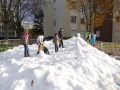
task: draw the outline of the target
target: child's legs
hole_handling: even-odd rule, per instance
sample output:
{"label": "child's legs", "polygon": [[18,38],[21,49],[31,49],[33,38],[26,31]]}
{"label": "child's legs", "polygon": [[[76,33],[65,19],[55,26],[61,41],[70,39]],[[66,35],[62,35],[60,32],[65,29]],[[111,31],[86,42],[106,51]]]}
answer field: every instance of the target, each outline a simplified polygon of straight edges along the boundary
{"label": "child's legs", "polygon": [[26,50],[27,56],[29,53],[29,49],[27,43],[26,45]]}
{"label": "child's legs", "polygon": [[58,45],[56,43],[55,48],[55,52],[59,51],[58,50]]}
{"label": "child's legs", "polygon": [[39,54],[40,47],[40,43],[38,46],[38,50],[37,54]]}
{"label": "child's legs", "polygon": [[26,57],[27,53],[27,44],[23,44],[24,48],[24,54]]}

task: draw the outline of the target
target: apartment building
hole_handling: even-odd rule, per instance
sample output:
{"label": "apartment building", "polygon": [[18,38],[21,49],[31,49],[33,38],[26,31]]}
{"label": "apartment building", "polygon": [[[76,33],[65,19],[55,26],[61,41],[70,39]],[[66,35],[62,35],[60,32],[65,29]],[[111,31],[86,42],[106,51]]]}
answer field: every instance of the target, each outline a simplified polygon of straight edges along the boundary
{"label": "apartment building", "polygon": [[59,31],[60,28],[63,28],[63,36],[66,37],[72,37],[77,35],[77,33],[81,33],[82,38],[83,37],[85,36],[85,32],[84,19],[83,19],[81,14],[75,11],[69,11],[67,8],[67,4],[66,0],[46,0],[49,2],[45,8],[44,9],[44,32],[45,36],[53,36],[54,33]]}
{"label": "apartment building", "polygon": [[120,17],[119,12],[118,14],[115,10],[113,13],[109,13],[106,18],[102,26],[100,26],[97,30],[96,28],[95,33],[98,34],[96,35],[100,37],[97,37],[97,40],[107,42],[120,42]]}
{"label": "apartment building", "polygon": [[35,28],[32,26],[36,23],[32,22],[30,22],[24,21],[26,22],[22,22],[21,24],[26,31],[26,29],[30,29]]}
{"label": "apartment building", "polygon": [[[9,37],[17,37],[16,32],[13,28],[11,24],[10,24],[8,28],[9,29],[8,32]],[[1,20],[0,22],[0,37],[5,37],[5,32],[4,34],[5,30],[5,26]]]}
{"label": "apartment building", "polygon": [[120,15],[118,13],[116,16],[116,13],[113,13],[113,19],[114,17],[113,21],[112,34],[112,41],[116,42],[120,42]]}
{"label": "apartment building", "polygon": [[113,15],[108,14],[106,18],[103,23],[103,25],[98,28],[94,30],[94,32],[96,35],[96,39],[99,41],[108,42],[112,42],[112,38],[113,28],[113,21],[111,20],[113,17]]}
{"label": "apartment building", "polygon": [[[69,11],[67,8],[67,4],[66,0],[46,0],[50,3],[47,4],[47,7],[44,8],[44,30],[45,36],[53,36],[54,33],[59,31],[60,28],[63,28],[63,36],[65,37],[69,37],[76,36],[78,32],[79,33],[80,33],[83,38],[85,38],[85,34],[86,30],[84,23],[84,18],[82,17],[82,13],[80,12],[73,11]],[[98,41],[111,42],[120,42],[120,28],[119,24],[120,24],[119,22],[117,25],[116,20],[112,20],[112,19],[117,16],[116,15],[115,16],[113,12],[113,15],[108,14],[103,24],[103,25],[98,28],[94,30],[94,32],[96,35]]]}

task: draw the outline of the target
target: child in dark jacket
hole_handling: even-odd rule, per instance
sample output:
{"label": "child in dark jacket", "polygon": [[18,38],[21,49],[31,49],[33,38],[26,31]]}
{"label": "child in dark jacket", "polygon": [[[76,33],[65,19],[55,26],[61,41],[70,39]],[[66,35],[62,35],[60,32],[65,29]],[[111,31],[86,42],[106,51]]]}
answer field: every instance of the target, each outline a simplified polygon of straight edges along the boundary
{"label": "child in dark jacket", "polygon": [[60,42],[59,47],[63,46],[61,47],[64,48],[63,41],[63,28],[60,28],[59,33],[58,31],[58,36],[60,40]]}
{"label": "child in dark jacket", "polygon": [[50,54],[48,48],[44,46],[44,53],[48,54],[49,55]]}
{"label": "child in dark jacket", "polygon": [[37,53],[38,55],[40,51],[43,50],[45,52],[43,53],[49,54],[49,51],[47,47],[45,47],[43,43],[40,43],[38,47],[38,52]]}

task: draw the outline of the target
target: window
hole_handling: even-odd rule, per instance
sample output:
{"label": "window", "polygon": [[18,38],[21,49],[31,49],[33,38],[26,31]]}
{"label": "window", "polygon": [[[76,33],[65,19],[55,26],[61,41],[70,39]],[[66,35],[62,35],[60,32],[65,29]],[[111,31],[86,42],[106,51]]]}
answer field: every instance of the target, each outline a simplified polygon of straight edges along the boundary
{"label": "window", "polygon": [[117,16],[116,18],[116,22],[120,22],[120,16]]}
{"label": "window", "polygon": [[14,36],[14,33],[9,33],[10,38],[11,37]]}
{"label": "window", "polygon": [[55,11],[56,9],[54,7],[53,11],[53,15],[55,15]]}
{"label": "window", "polygon": [[81,24],[84,24],[85,23],[84,18],[81,18]]}
{"label": "window", "polygon": [[80,31],[80,34],[83,39],[85,38],[85,31]]}
{"label": "window", "polygon": [[53,0],[53,3],[57,2],[55,1],[57,0]]}
{"label": "window", "polygon": [[71,16],[71,23],[76,23],[76,16]]}
{"label": "window", "polygon": [[76,2],[71,1],[73,2],[71,2],[72,4],[73,9],[76,9]]}
{"label": "window", "polygon": [[83,6],[80,7],[80,12],[83,12]]}
{"label": "window", "polygon": [[71,37],[76,37],[77,35],[77,30],[71,30]]}
{"label": "window", "polygon": [[100,31],[96,31],[96,37],[100,37]]}
{"label": "window", "polygon": [[114,37],[115,36],[117,38],[119,38],[120,32],[119,30],[116,30],[115,33]]}
{"label": "window", "polygon": [[0,37],[2,37],[2,33],[0,33]]}
{"label": "window", "polygon": [[56,26],[56,20],[54,20],[54,26]]}

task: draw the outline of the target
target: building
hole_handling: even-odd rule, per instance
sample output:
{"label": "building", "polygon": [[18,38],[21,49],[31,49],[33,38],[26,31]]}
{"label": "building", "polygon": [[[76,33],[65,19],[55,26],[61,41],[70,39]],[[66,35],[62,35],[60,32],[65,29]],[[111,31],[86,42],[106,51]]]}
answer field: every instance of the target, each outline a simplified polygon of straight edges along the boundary
{"label": "building", "polygon": [[[46,0],[50,2],[47,6],[47,7],[44,8],[44,32],[45,36],[53,36],[54,33],[59,31],[60,28],[63,28],[63,36],[66,37],[70,37],[75,36],[78,34],[76,33],[81,33],[81,35],[84,39],[85,38],[85,34],[86,30],[84,23],[84,18],[82,17],[82,13],[74,11],[69,11],[67,8],[67,4],[66,0]],[[113,21],[112,18],[116,16],[114,14],[112,15],[108,14],[107,17],[104,22],[103,25],[98,28],[94,30],[94,32],[96,35],[98,41],[111,42],[120,42],[120,29],[119,24],[116,24],[116,21]]]}
{"label": "building", "polygon": [[21,24],[25,30],[28,29],[29,29],[33,28],[34,22],[29,22],[25,21],[27,22],[22,22]]}
{"label": "building", "polygon": [[95,34],[96,33],[98,37],[97,36],[97,40],[107,42],[120,42],[120,17],[119,13],[116,13],[116,11],[111,14],[110,12],[107,16],[107,17],[102,26],[95,30]]}
{"label": "building", "polygon": [[63,36],[66,37],[70,37],[75,36],[78,34],[76,33],[81,33],[82,35],[82,37],[84,37],[85,31],[84,20],[81,15],[79,11],[79,13],[75,11],[69,11],[67,8],[67,4],[66,0],[47,0],[50,2],[47,6],[47,7],[44,8],[44,32],[45,36],[53,36],[54,33],[59,31],[60,28],[63,28]]}
{"label": "building", "polygon": [[[8,33],[9,37],[17,37],[16,32],[13,28],[11,24],[9,24],[8,30],[9,28]],[[5,37],[4,29],[5,31],[5,26],[1,20],[0,25],[0,38],[1,36],[0,40],[1,39]]]}
{"label": "building", "polygon": [[[0,19],[0,39],[4,39],[5,38],[5,28],[6,27],[4,23],[3,20],[2,21],[3,17],[5,17],[6,16],[7,17],[7,15],[10,12],[6,11],[4,12],[4,11],[6,9],[7,10],[7,7],[5,6],[5,9],[3,9],[4,7],[0,8],[0,13],[2,18]],[[15,37],[16,39],[17,35],[15,29],[14,29],[13,21],[15,21],[15,18],[14,18],[14,12],[13,12],[13,15],[9,18],[10,19],[8,23],[8,37],[11,37],[14,38]],[[9,11],[13,11],[13,9],[11,9]],[[4,12],[4,13],[3,12]],[[5,14],[6,13],[6,14]],[[12,14],[12,13],[11,13]],[[9,16],[9,15],[8,15]],[[5,19],[4,20],[5,20]]]}
{"label": "building", "polygon": [[120,15],[115,15],[115,13],[113,13],[113,19],[114,17],[113,21],[112,34],[112,41],[116,42],[120,42]]}
{"label": "building", "polygon": [[113,21],[111,19],[114,17],[112,15],[108,14],[107,17],[104,22],[103,25],[98,28],[94,30],[94,32],[96,35],[96,39],[99,41],[107,42],[111,42],[114,40],[112,40],[113,26]]}

